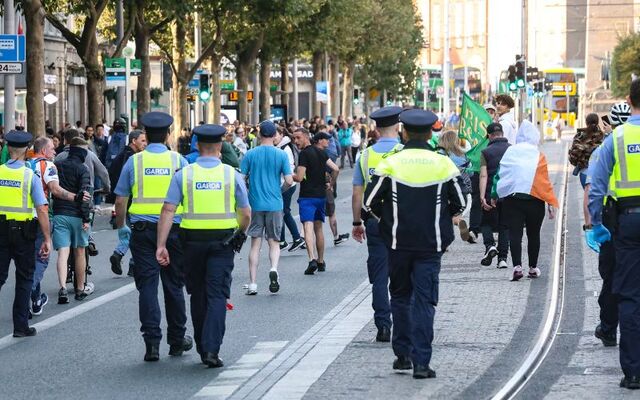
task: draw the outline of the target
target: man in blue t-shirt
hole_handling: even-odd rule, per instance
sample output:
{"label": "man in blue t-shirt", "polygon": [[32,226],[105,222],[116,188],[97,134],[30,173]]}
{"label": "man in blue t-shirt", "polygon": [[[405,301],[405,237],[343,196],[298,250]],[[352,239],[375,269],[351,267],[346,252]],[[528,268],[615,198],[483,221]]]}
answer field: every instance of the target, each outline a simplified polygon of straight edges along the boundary
{"label": "man in blue t-shirt", "polygon": [[[247,287],[247,295],[257,295],[257,285],[256,280],[260,249],[263,235],[268,239],[271,268],[269,275],[270,281],[269,291],[275,294],[279,289],[277,267],[280,256],[279,240],[283,224],[283,203],[282,192],[288,189],[293,183],[292,172],[286,152],[273,145],[277,127],[270,121],[265,121],[260,124],[260,146],[248,151],[241,161],[241,173],[248,177],[249,189],[249,200],[252,211],[251,222],[247,235],[251,237],[251,246],[249,260],[250,283]],[[284,184],[281,185],[281,176],[284,176]]]}

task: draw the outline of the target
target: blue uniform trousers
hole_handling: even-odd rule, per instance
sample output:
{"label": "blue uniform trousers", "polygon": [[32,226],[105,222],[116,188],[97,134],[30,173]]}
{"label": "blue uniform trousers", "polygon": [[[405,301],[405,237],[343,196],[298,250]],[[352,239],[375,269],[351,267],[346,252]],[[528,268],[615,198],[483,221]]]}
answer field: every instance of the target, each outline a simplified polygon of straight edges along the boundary
{"label": "blue uniform trousers", "polygon": [[608,335],[617,335],[618,319],[618,301],[617,296],[612,293],[612,284],[616,261],[616,255],[613,242],[609,241],[602,244],[600,249],[598,267],[600,275],[602,279],[602,287],[598,298],[598,302],[600,307],[600,322],[603,332]]}
{"label": "blue uniform trousers", "polygon": [[220,242],[202,241],[184,241],[185,259],[185,271],[187,292],[191,295],[191,315],[194,328],[194,337],[198,353],[208,352],[218,354],[223,341],[226,325],[227,300],[230,296],[232,277],[232,271],[234,267],[234,252],[229,248],[223,248]]}
{"label": "blue uniform trousers", "polygon": [[393,318],[393,329],[392,346],[396,356],[411,356],[414,364],[429,365],[432,354],[433,326],[436,306],[438,301],[439,274],[442,253],[405,251],[389,249],[389,256],[391,308]]}
{"label": "blue uniform trousers", "polygon": [[392,324],[391,321],[391,313],[389,299],[389,279],[388,250],[379,232],[378,222],[373,218],[369,218],[365,223],[367,239],[368,254],[367,265],[369,281],[372,285],[372,306],[374,310],[374,318],[375,324],[378,329],[385,327],[390,328]]}
{"label": "blue uniform trousers", "polygon": [[144,341],[153,344],[159,344],[162,338],[162,332],[160,327],[161,313],[158,298],[158,285],[161,278],[164,296],[167,325],[167,344],[181,344],[186,331],[186,320],[185,302],[183,289],[184,283],[184,278],[182,270],[183,252],[178,236],[177,229],[172,228],[167,241],[167,248],[169,252],[171,264],[166,267],[161,267],[155,258],[157,234],[155,225],[151,224],[148,228],[141,231],[133,229],[131,237],[131,252],[135,263],[134,272],[134,278],[139,294],[139,314]]}
{"label": "blue uniform trousers", "polygon": [[623,372],[627,376],[640,376],[640,214],[627,214],[621,213],[618,218],[618,224],[614,240],[616,256],[616,264],[614,272],[612,292],[618,296],[618,301],[620,333],[620,361]]}
{"label": "blue uniform trousers", "polygon": [[9,268],[12,258],[16,267],[15,276],[16,281],[13,308],[13,317],[14,331],[24,332],[28,330],[28,317],[35,264],[35,248],[34,239],[25,238],[25,228],[11,228],[1,222],[0,227],[0,290],[8,278]]}

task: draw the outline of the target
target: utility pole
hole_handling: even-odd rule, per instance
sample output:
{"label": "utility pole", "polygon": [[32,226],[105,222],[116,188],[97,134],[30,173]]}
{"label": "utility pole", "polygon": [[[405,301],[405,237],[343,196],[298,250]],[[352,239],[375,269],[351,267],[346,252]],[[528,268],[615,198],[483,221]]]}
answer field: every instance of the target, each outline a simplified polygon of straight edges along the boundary
{"label": "utility pole", "polygon": [[444,0],[443,4],[444,8],[444,30],[443,63],[442,73],[443,81],[443,87],[444,91],[443,96],[443,103],[442,112],[445,119],[448,117],[450,105],[450,89],[449,66],[449,46],[450,42],[449,33],[450,32],[449,25],[449,0]]}
{"label": "utility pole", "polygon": [[528,19],[527,4],[527,0],[522,0],[521,28],[521,53],[524,60],[525,82],[524,88],[520,89],[520,105],[518,115],[518,122],[522,122],[524,118],[525,114],[527,101],[528,97],[528,93],[527,89],[528,83],[526,77],[526,73],[528,65],[527,50]]}
{"label": "utility pole", "polygon": [[[11,74],[4,74],[4,132],[6,133],[15,128],[15,75]],[[15,26],[15,13],[14,0],[4,0],[4,34],[15,34],[16,31]]]}
{"label": "utility pole", "polygon": [[[293,97],[290,103],[291,107],[291,115],[295,121],[299,119],[298,92],[298,59],[294,57],[293,64]],[[286,92],[284,95],[287,96]]]}
{"label": "utility pole", "polygon": [[[120,118],[122,114],[129,114],[129,112],[126,108],[126,92],[127,88],[121,86],[117,88],[117,92],[115,100],[115,119]],[[124,36],[124,27],[123,4],[123,0],[118,0],[116,6],[116,34],[117,38],[116,42],[121,41]],[[131,120],[131,116],[129,116],[129,120]],[[125,61],[128,63],[128,60]]]}
{"label": "utility pole", "polygon": [[[254,94],[252,104],[252,120],[254,125],[259,124],[260,120],[259,111],[260,107],[260,103],[259,99],[260,95],[260,65],[257,60],[254,67],[253,84],[253,90]],[[265,119],[269,118],[265,115]]]}

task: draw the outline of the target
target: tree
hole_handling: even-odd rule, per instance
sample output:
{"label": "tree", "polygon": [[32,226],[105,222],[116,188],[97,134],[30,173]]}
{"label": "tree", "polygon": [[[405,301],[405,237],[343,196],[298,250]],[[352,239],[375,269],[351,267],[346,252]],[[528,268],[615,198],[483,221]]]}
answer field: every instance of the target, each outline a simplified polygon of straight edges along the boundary
{"label": "tree", "polygon": [[611,88],[614,96],[620,98],[628,96],[629,87],[633,75],[640,76],[640,64],[638,61],[640,57],[640,33],[635,33],[627,36],[618,38],[618,43],[613,52],[611,67]]}
{"label": "tree", "polygon": [[24,12],[26,27],[26,79],[29,83],[27,86],[26,105],[27,109],[27,125],[30,132],[37,136],[45,136],[44,104],[43,101],[44,89],[44,24],[45,12],[41,0],[22,0],[19,5]]}
{"label": "tree", "polygon": [[[103,110],[103,97],[102,97],[104,77],[103,67],[100,61],[97,33],[99,22],[110,0],[80,0],[71,2],[45,2],[46,19],[60,32],[70,45],[75,48],[84,66],[87,80],[86,86],[88,111],[88,124],[92,126],[101,122]],[[81,21],[77,25],[83,28],[77,33],[68,28],[66,24],[67,16],[73,16],[76,20]],[[116,45],[114,50],[110,55],[111,57],[119,55],[129,38],[126,34]],[[130,32],[128,26],[125,31]]]}

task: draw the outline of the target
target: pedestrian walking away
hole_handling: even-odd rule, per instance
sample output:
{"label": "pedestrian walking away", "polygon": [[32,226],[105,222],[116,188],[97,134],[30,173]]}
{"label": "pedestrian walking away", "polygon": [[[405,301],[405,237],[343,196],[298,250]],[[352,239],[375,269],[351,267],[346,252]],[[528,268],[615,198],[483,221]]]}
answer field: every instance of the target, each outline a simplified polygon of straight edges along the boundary
{"label": "pedestrian walking away", "polygon": [[[307,250],[309,262],[304,275],[313,275],[316,270],[322,272],[327,268],[324,258],[324,240],[323,225],[325,218],[325,203],[327,188],[333,186],[338,176],[339,168],[334,162],[330,160],[326,152],[330,137],[327,133],[319,132],[314,137],[314,142],[312,146],[308,130],[299,127],[294,133],[294,138],[296,145],[301,151],[299,155],[299,164],[293,177],[294,181],[302,183],[298,200],[300,217],[303,226],[305,243]],[[326,173],[328,167],[331,171],[329,182],[327,182]]]}
{"label": "pedestrian walking away", "polygon": [[[481,163],[479,186],[482,209],[482,222],[481,226],[485,251],[481,264],[485,266],[491,266],[494,257],[498,256],[497,268],[503,269],[508,267],[507,261],[509,246],[509,233],[506,221],[503,201],[498,201],[494,207],[491,201],[491,188],[502,158],[510,145],[507,138],[503,137],[502,126],[498,123],[491,123],[486,129],[489,140],[489,144],[481,153],[480,163]],[[494,232],[498,232],[498,242],[496,247]]]}
{"label": "pedestrian walking away", "polygon": [[[277,293],[280,287],[278,272],[278,265],[280,257],[280,238],[283,226],[283,201],[282,194],[293,184],[292,173],[286,153],[274,145],[274,137],[278,131],[272,121],[265,121],[260,124],[260,146],[248,151],[241,161],[241,172],[248,180],[250,189],[249,198],[251,209],[251,222],[247,234],[251,239],[251,247],[249,255],[249,282],[246,294],[251,295],[257,294],[257,272],[262,241],[263,237],[267,239],[269,250],[269,259],[271,264],[269,274],[270,283],[269,287],[270,293]],[[285,179],[281,187],[281,178]]]}
{"label": "pedestrian walking away", "polygon": [[511,251],[513,270],[511,280],[516,281],[524,276],[522,264],[522,246],[523,230],[526,227],[528,260],[529,267],[528,278],[538,278],[541,273],[538,263],[538,259],[540,247],[540,232],[545,215],[545,202],[549,214],[549,218],[553,220],[558,204],[549,177],[546,156],[538,150],[539,134],[531,122],[524,120],[519,129],[515,145],[508,148],[500,161],[499,170],[492,191],[492,206],[497,207],[498,201],[503,200],[504,217],[509,231],[509,247]]}
{"label": "pedestrian walking away", "polygon": [[604,226],[602,211],[605,197],[609,196],[615,198],[615,212],[617,216],[613,240],[616,258],[616,264],[613,272],[612,293],[616,295],[618,300],[618,314],[620,333],[619,347],[620,351],[620,363],[624,375],[619,386],[630,389],[640,389],[640,312],[640,80],[636,79],[631,83],[627,101],[631,107],[631,117],[604,140],[592,169],[591,184],[589,195],[589,208],[594,239],[601,245],[612,240],[611,232]]}
{"label": "pedestrian walking away", "polygon": [[419,379],[436,377],[436,372],[431,367],[434,316],[438,298],[439,275],[442,255],[454,239],[452,217],[459,215],[465,208],[465,200],[458,181],[459,170],[449,158],[435,153],[427,141],[431,139],[431,127],[438,119],[432,112],[414,109],[402,112],[399,118],[403,125],[403,137],[406,142],[403,150],[385,158],[378,164],[371,182],[365,192],[364,209],[379,220],[380,234],[389,250],[389,263],[391,306],[393,321],[392,346],[396,358],[392,367],[397,370],[413,369],[413,377]]}
{"label": "pedestrian walking away", "polygon": [[[168,226],[172,228],[166,233],[169,238],[167,247],[172,261],[161,267],[156,258],[156,250],[158,223],[162,207],[172,178],[180,168],[189,164],[178,152],[169,151],[164,144],[173,120],[170,115],[160,112],[148,112],[141,117],[140,122],[145,128],[148,144],[144,151],[137,153],[129,158],[124,165],[115,190],[116,198],[116,223],[118,230],[118,236],[124,239],[130,238],[131,251],[134,262],[133,275],[139,295],[139,315],[142,335],[145,343],[146,351],[144,357],[144,361],[158,361],[160,342],[162,338],[161,321],[161,312],[158,300],[158,284],[162,280],[167,326],[167,342],[170,346],[169,355],[178,357],[193,347],[193,339],[186,335],[186,315],[184,294],[183,257],[183,249],[178,236],[181,208]],[[128,210],[130,217],[132,228],[126,225],[127,206],[131,197],[131,205]]]}
{"label": "pedestrian walking away", "polygon": [[184,168],[172,177],[170,187],[164,204],[157,234],[157,244],[156,259],[163,268],[172,265],[174,256],[168,247],[172,239],[169,234],[174,230],[176,213],[182,208],[183,212],[180,224],[180,235],[185,254],[184,267],[187,291],[191,296],[191,318],[193,323],[196,348],[203,364],[213,369],[224,365],[219,355],[226,327],[227,300],[230,296],[234,258],[234,251],[239,252],[246,238],[246,231],[250,223],[251,213],[246,187],[242,176],[229,166],[221,163],[222,138],[226,131],[222,126],[205,124],[195,128],[193,132],[198,138],[198,149],[200,156],[195,162]]}
{"label": "pedestrian walking away", "polygon": [[353,190],[352,201],[353,223],[352,235],[356,241],[361,242],[366,239],[368,248],[367,269],[369,281],[372,285],[372,305],[374,312],[374,321],[377,328],[376,340],[380,342],[391,342],[391,312],[389,302],[389,274],[387,246],[380,235],[378,221],[370,215],[362,211],[363,201],[363,192],[371,181],[372,174],[385,155],[401,149],[398,138],[398,117],[402,111],[401,107],[392,106],[380,109],[371,114],[370,118],[376,121],[376,126],[380,134],[379,140],[372,146],[364,149],[356,161],[356,167],[353,177]]}

